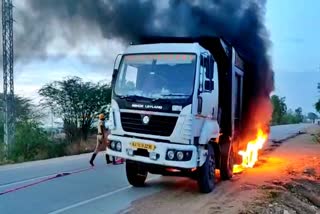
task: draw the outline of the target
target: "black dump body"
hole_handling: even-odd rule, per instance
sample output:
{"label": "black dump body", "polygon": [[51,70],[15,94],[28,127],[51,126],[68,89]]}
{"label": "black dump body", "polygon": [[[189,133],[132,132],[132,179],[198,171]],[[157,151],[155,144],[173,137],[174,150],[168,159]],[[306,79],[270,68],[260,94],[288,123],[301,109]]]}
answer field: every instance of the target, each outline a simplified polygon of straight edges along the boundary
{"label": "black dump body", "polygon": [[[232,113],[232,95],[234,93],[233,81],[233,77],[235,74],[232,68],[232,47],[230,43],[219,37],[158,37],[150,36],[139,39],[141,40],[136,43],[139,44],[171,43],[199,43],[204,48],[210,51],[217,63],[219,71],[219,103],[220,119],[219,123],[221,128],[221,131],[226,138],[237,136],[241,138],[245,136],[247,132],[251,131],[252,127],[249,125],[251,121],[249,108],[250,109],[252,102],[258,95],[259,91],[252,90],[252,84],[256,78],[257,72],[254,71],[255,66],[250,62],[249,58],[238,50],[236,50],[239,57],[243,60],[244,72],[242,79],[243,82],[241,92],[241,109],[242,109],[236,125],[235,122],[235,117]],[[224,46],[222,43],[223,40]]]}

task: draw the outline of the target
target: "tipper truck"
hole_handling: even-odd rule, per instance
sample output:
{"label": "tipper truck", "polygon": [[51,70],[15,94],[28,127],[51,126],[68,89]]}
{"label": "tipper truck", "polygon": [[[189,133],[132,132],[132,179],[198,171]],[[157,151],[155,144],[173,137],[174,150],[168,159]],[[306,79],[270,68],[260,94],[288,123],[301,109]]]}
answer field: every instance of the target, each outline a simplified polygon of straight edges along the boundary
{"label": "tipper truck", "polygon": [[239,156],[238,154],[240,137],[244,125],[242,117],[243,107],[243,91],[247,65],[241,54],[229,43],[218,37],[199,37],[195,38],[167,37],[147,37],[139,43],[132,44],[116,59],[112,79],[112,98],[109,119],[109,126],[111,133],[108,138],[110,142],[107,153],[112,156],[126,159],[126,174],[129,183],[134,186],[144,186],[148,173],[154,174],[187,176],[197,180],[200,192],[209,193],[215,188],[215,170],[219,169],[222,180],[230,179],[233,175],[233,166]]}

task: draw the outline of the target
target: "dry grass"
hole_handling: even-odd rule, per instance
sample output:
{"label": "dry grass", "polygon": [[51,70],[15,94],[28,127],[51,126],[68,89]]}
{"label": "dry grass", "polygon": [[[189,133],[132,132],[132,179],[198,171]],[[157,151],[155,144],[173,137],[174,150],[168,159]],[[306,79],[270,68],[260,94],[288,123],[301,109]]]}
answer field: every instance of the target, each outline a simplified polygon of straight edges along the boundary
{"label": "dry grass", "polygon": [[65,150],[66,155],[74,155],[79,154],[92,152],[95,148],[96,142],[96,135],[92,135],[88,137],[87,141],[83,141],[79,140],[78,142],[75,142],[67,146]]}
{"label": "dry grass", "polygon": [[315,143],[319,143],[320,145],[320,132],[318,133],[312,134],[313,140]]}

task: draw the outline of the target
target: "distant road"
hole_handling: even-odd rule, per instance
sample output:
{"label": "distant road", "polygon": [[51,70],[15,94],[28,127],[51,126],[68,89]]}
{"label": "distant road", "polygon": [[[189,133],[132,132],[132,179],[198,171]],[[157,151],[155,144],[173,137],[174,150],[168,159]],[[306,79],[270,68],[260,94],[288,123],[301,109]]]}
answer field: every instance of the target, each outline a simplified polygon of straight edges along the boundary
{"label": "distant road", "polygon": [[299,132],[299,131],[303,131],[306,128],[312,125],[313,124],[306,124],[300,123],[302,124],[294,124],[275,126],[271,127],[271,131],[269,139],[272,140],[280,140],[286,138]]}
{"label": "distant road", "polygon": [[[106,165],[104,159],[103,153],[100,153],[96,161],[96,167],[90,168],[88,162],[91,154],[80,155],[47,160],[4,166],[0,166],[0,194],[9,190],[9,192],[0,196],[0,213],[6,214],[29,213],[35,214],[40,213],[101,213],[105,214],[116,213],[128,209],[130,203],[138,199],[151,195],[160,191],[166,187],[164,181],[170,179],[171,182],[178,178],[166,178],[155,175],[148,176],[148,186],[144,188],[133,188],[127,182],[123,165]],[[280,140],[294,134],[307,128],[311,124],[298,124],[294,125],[275,126],[271,128],[270,140]],[[60,177],[54,177],[58,175],[59,173]]]}

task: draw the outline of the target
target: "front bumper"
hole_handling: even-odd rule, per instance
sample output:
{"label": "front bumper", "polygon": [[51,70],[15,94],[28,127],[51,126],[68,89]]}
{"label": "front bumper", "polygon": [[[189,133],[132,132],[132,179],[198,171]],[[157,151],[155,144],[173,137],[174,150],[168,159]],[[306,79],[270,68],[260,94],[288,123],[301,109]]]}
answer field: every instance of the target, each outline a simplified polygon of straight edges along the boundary
{"label": "front bumper", "polygon": [[[164,166],[181,168],[190,169],[194,168],[198,166],[198,154],[197,147],[193,145],[174,144],[161,142],[158,142],[151,140],[140,139],[120,136],[113,135],[109,135],[108,139],[111,141],[120,141],[122,145],[122,150],[119,152],[109,149],[107,149],[107,154],[113,156],[131,160],[144,163],[153,164]],[[139,156],[141,155],[135,155],[131,156],[127,154],[127,149],[131,149],[136,150],[130,145],[133,141],[142,143],[155,145],[156,149],[152,152],[158,153],[158,159],[154,160],[149,157]],[[166,160],[166,155],[168,150],[192,151],[192,155],[190,160],[184,161]]]}

